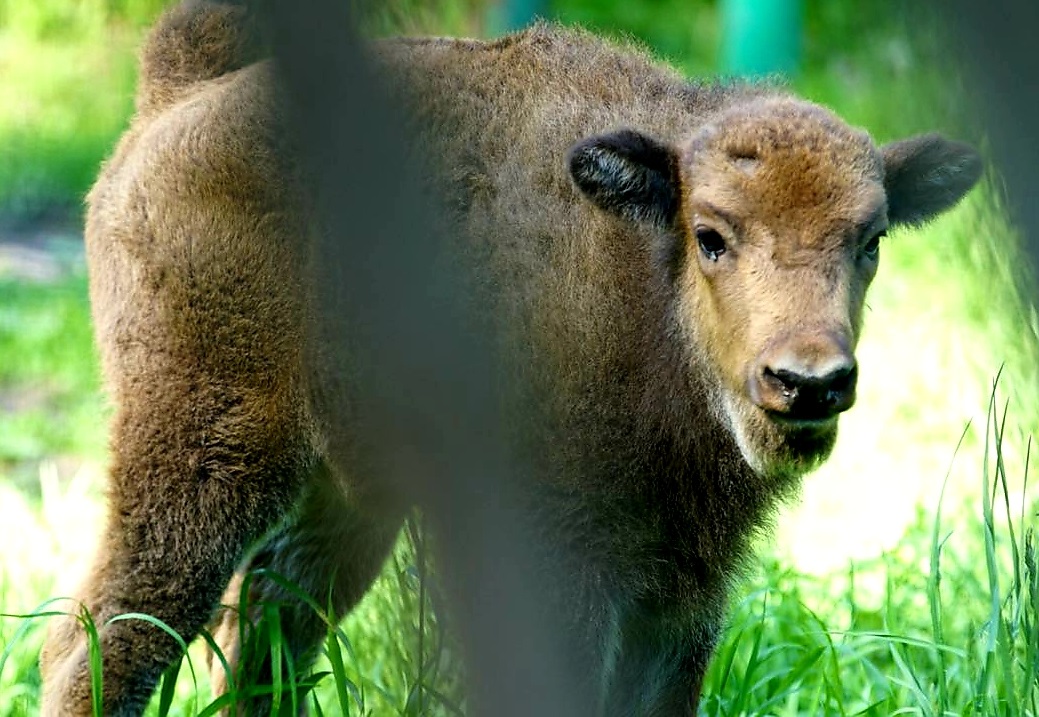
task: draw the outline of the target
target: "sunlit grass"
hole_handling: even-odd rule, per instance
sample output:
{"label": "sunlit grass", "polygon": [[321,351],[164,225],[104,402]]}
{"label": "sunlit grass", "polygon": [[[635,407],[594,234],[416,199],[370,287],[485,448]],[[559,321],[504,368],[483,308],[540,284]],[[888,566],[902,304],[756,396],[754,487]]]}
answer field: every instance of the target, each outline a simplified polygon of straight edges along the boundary
{"label": "sunlit grass", "polygon": [[[100,490],[99,466],[85,463],[66,483],[60,480],[56,464],[45,461],[39,468],[38,483],[29,490],[6,481],[0,481],[0,574],[0,613],[28,614],[61,590],[71,587],[91,558],[103,511]],[[0,618],[0,655],[7,658],[0,676],[0,715],[32,715],[38,712],[39,675],[36,664],[45,624],[43,619],[28,621]]]}
{"label": "sunlit grass", "polygon": [[[751,577],[745,595],[737,600],[725,638],[709,671],[702,715],[775,715],[779,717],[911,714],[1037,715],[1039,660],[1039,573],[1036,566],[1033,516],[1018,510],[1002,455],[1006,418],[997,397],[987,417],[982,464],[972,466],[982,500],[978,514],[952,509],[914,524],[897,550],[830,575],[809,576],[780,561],[765,559]],[[314,680],[321,714],[454,715],[462,713],[457,655],[428,611],[423,619],[419,601],[430,607],[416,564],[414,543],[403,541],[366,600],[328,638],[326,656],[310,671],[284,677],[283,687],[303,685],[302,700]],[[89,480],[77,479],[65,488],[44,485],[42,501],[28,501],[14,492],[0,494],[0,540],[16,534],[35,548],[6,561],[0,584],[5,611],[56,592],[54,576],[83,561],[97,516],[83,517],[82,506],[100,507]],[[0,651],[5,663],[0,675],[0,715],[32,715],[38,711],[39,685],[34,663],[45,622],[0,617]],[[208,715],[218,706],[208,689],[205,646],[200,640],[190,651],[191,669],[180,667],[178,684],[155,694],[148,715]],[[282,639],[275,623],[267,640],[274,646]],[[40,611],[58,610],[62,605],[46,602]]]}
{"label": "sunlit grass", "polygon": [[[370,592],[334,631],[330,629],[324,656],[312,667],[285,685],[306,681],[310,675],[321,676],[314,694],[327,714],[417,715],[458,715],[463,702],[459,653],[433,609],[436,586],[425,580],[425,562],[417,557],[424,538],[411,524]],[[59,481],[54,465],[42,464],[39,491],[43,499],[28,499],[22,491],[0,481],[0,546],[20,546],[17,551],[6,550],[0,565],[0,716],[38,714],[40,680],[36,663],[49,614],[60,612],[79,614],[76,602],[55,598],[71,594],[90,561],[103,514],[96,466],[87,466],[66,483]],[[201,639],[192,646],[175,682],[168,687],[167,706],[163,708],[163,690],[157,690],[147,713],[193,716],[203,713],[215,702],[209,683],[207,644]],[[268,643],[280,644],[276,626]],[[89,631],[98,629],[84,616]],[[343,711],[338,705],[345,700],[349,707]],[[148,619],[134,616],[121,619]]]}
{"label": "sunlit grass", "polygon": [[[882,246],[881,268],[868,298],[864,337],[858,351],[861,369],[857,406],[842,418],[838,445],[831,460],[806,480],[802,501],[780,522],[782,552],[806,569],[837,569],[850,557],[864,558],[895,547],[921,506],[935,506],[946,470],[950,470],[947,504],[978,506],[976,467],[981,463],[988,398],[995,378],[1002,370],[1001,393],[1009,403],[1011,416],[1004,456],[1020,489],[1026,438],[1039,428],[1039,366],[1035,318],[1017,246],[1018,236],[1008,222],[991,184],[976,190],[960,208],[923,229],[894,233]],[[967,430],[955,463],[951,455],[965,426]],[[1039,497],[1033,488],[1025,499],[1034,503]]]}

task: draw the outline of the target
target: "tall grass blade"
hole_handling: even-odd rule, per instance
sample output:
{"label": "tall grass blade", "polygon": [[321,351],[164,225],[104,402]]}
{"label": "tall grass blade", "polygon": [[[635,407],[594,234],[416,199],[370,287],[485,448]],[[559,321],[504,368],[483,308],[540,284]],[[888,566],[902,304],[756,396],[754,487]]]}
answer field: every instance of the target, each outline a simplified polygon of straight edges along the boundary
{"label": "tall grass blade", "polygon": [[168,717],[173,701],[175,695],[177,678],[183,662],[183,658],[177,660],[163,673],[160,684],[158,711],[159,717]]}
{"label": "tall grass blade", "polygon": [[192,660],[188,652],[188,645],[179,633],[162,620],[148,614],[131,612],[118,615],[109,619],[106,624],[112,624],[123,621],[132,620],[140,620],[159,628],[172,638],[180,648],[183,658],[187,663],[193,688],[193,697],[189,706],[190,712],[194,713],[197,709],[198,685],[197,677]]}
{"label": "tall grass blade", "polygon": [[102,658],[100,650],[100,639],[96,625],[85,605],[80,609],[79,619],[85,630],[87,638],[88,662],[91,678],[91,687],[92,709],[94,717],[103,717],[103,671]]}
{"label": "tall grass blade", "polygon": [[330,629],[326,639],[326,653],[332,668],[334,681],[339,707],[345,717],[351,713],[351,703],[349,689],[350,681],[346,675],[343,656],[339,641],[339,637],[335,629]]}
{"label": "tall grass blade", "polygon": [[[948,537],[941,539],[941,515],[947,489],[956,457],[971,426],[968,421],[959,437],[943,481],[934,517],[930,554],[930,572],[928,577],[927,592],[933,639],[936,646],[944,645],[945,641],[942,619],[941,586],[941,569],[940,564],[942,548]],[[949,706],[947,675],[948,668],[944,651],[936,648],[933,652],[938,663],[938,671],[936,678],[938,689],[938,706],[939,714],[945,714]]]}
{"label": "tall grass blade", "polygon": [[73,617],[72,613],[61,611],[49,611],[44,608],[57,602],[70,600],[66,597],[57,597],[45,601],[29,614],[14,614],[0,613],[0,618],[18,619],[22,621],[0,655],[0,678],[2,678],[5,667],[16,646],[34,626],[37,619],[48,617]]}

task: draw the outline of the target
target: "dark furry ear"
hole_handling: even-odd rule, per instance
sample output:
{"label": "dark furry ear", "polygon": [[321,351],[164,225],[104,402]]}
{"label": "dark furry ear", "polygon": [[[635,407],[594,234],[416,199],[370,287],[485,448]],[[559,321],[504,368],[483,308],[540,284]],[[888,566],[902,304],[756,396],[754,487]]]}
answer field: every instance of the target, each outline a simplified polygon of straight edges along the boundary
{"label": "dark furry ear", "polygon": [[674,220],[679,203],[676,153],[669,147],[637,131],[625,129],[608,134],[583,139],[571,148],[568,155],[568,167],[573,180],[582,193],[603,209],[631,221],[652,223],[661,226],[669,226]]}
{"label": "dark furry ear", "polygon": [[977,182],[982,172],[982,162],[977,152],[969,145],[949,140],[932,133],[890,143],[882,148],[885,173],[884,183],[888,202],[889,223],[918,225],[955,205]]}

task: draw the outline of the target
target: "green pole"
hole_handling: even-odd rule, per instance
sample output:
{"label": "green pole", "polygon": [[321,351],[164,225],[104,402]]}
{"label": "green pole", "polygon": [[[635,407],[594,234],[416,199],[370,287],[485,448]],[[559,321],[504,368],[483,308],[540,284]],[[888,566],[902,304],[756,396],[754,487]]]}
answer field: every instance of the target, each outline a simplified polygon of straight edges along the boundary
{"label": "green pole", "polygon": [[527,26],[537,17],[547,17],[548,9],[548,0],[499,0],[489,7],[489,23],[491,32],[497,34],[521,29]]}
{"label": "green pole", "polygon": [[802,0],[722,0],[723,46],[722,66],[727,73],[735,75],[758,76],[774,73],[793,74],[799,68],[802,22]]}

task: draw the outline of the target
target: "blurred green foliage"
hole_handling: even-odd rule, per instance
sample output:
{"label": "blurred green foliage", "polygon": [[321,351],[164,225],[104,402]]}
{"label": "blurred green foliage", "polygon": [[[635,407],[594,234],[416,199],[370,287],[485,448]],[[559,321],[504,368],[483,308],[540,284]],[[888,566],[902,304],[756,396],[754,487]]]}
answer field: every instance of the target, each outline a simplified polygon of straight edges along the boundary
{"label": "blurred green foliage", "polygon": [[[0,221],[32,221],[52,215],[77,220],[82,197],[132,111],[136,48],[146,27],[168,2],[155,0],[0,0],[0,149]],[[851,3],[805,0],[804,69],[793,81],[795,87],[812,98],[837,107],[851,122],[868,126],[881,139],[933,126],[936,118],[947,124],[964,123],[962,107],[950,106],[961,93],[945,91],[955,79],[939,69],[937,24],[899,4],[876,0]],[[547,4],[551,18],[588,27],[605,35],[632,37],[694,77],[716,72],[722,31],[718,3],[713,0],[555,0]],[[369,34],[426,33],[475,36],[487,34],[493,7],[489,0],[354,0]]]}
{"label": "blurred green foliage", "polygon": [[68,456],[100,458],[104,454],[106,413],[101,395],[97,361],[93,350],[85,274],[81,268],[72,275],[58,282],[27,282],[0,276],[0,408],[2,415],[0,437],[0,475],[23,486],[35,486],[38,478],[38,461],[45,456],[52,458]]}
{"label": "blurred green foliage", "polygon": [[0,29],[6,33],[11,33],[41,41],[61,40],[76,41],[91,37],[96,38],[102,37],[113,25],[124,24],[141,27],[151,22],[159,11],[169,3],[161,0],[0,0]]}

